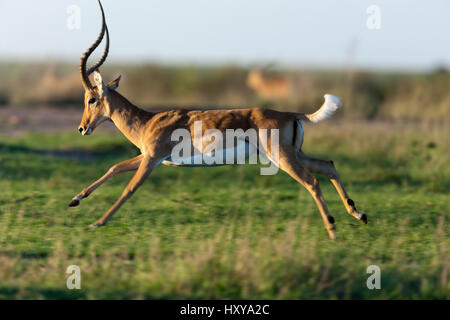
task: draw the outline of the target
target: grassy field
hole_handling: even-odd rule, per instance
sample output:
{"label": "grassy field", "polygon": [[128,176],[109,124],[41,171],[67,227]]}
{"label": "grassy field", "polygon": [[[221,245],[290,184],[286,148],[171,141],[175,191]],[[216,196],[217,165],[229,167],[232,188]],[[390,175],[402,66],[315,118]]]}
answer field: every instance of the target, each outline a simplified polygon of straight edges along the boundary
{"label": "grassy field", "polygon": [[[369,224],[363,225],[348,214],[331,184],[323,177],[320,182],[331,213],[335,217],[339,240],[329,240],[314,201],[306,190],[281,171],[276,176],[259,176],[259,166],[231,166],[211,168],[185,168],[159,167],[105,227],[91,230],[87,226],[99,218],[120,195],[133,173],[125,173],[115,177],[96,191],[75,209],[67,206],[73,196],[104,173],[112,164],[136,155],[137,151],[119,134],[110,134],[100,129],[91,137],[81,137],[75,133],[47,134],[29,134],[18,137],[0,136],[0,299],[52,298],[171,299],[175,298],[298,299],[360,299],[439,299],[450,298],[449,269],[449,249],[450,131],[448,126],[437,126],[378,123],[327,122],[316,126],[306,126],[304,150],[307,154],[334,160],[343,181],[358,209],[368,214]],[[81,290],[66,290],[66,268],[73,264],[81,267]],[[366,267],[373,264],[381,267],[381,290],[368,290]]]}

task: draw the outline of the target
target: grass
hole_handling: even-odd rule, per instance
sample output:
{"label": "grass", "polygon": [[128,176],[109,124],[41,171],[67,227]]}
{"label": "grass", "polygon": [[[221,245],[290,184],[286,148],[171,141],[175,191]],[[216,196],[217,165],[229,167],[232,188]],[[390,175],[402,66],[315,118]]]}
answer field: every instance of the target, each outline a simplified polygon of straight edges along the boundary
{"label": "grass", "polygon": [[[185,168],[159,167],[105,227],[91,230],[86,227],[101,216],[121,193],[133,173],[125,173],[115,177],[96,191],[76,208],[66,207],[72,197],[101,175],[113,164],[136,155],[137,151],[122,136],[98,131],[88,138],[69,133],[54,135],[30,134],[15,138],[0,136],[0,299],[54,298],[75,299],[174,299],[222,299],[450,299],[448,239],[450,173],[449,162],[450,132],[447,127],[377,123],[328,123],[307,127],[304,146],[306,154],[334,160],[346,187],[358,209],[368,214],[369,225],[363,225],[347,214],[335,190],[325,178],[319,179],[331,213],[335,217],[339,240],[329,240],[314,201],[305,189],[281,171],[275,176],[259,176],[259,166],[232,166],[209,168]],[[66,290],[66,268],[73,264],[81,267],[81,290]],[[373,263],[381,268],[381,290],[368,290],[366,268]]]}

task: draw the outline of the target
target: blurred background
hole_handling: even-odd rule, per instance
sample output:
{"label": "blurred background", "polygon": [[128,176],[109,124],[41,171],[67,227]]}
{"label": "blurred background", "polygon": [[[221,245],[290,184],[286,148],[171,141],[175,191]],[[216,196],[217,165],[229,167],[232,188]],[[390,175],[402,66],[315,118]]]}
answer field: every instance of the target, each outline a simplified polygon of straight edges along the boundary
{"label": "blurred background", "polygon": [[[101,69],[106,79],[123,74],[120,91],[134,103],[144,108],[205,107],[242,107],[253,106],[305,112],[314,110],[321,104],[324,93],[332,93],[343,98],[345,108],[337,117],[368,120],[419,120],[448,121],[450,116],[449,70],[450,22],[447,17],[450,7],[449,1],[378,1],[376,5],[369,1],[346,1],[344,5],[334,1],[307,3],[288,1],[233,1],[221,2],[199,1],[157,1],[112,3],[106,0],[104,4],[111,40],[109,58]],[[20,1],[0,1],[0,17],[3,26],[0,30],[0,105],[2,109],[1,129],[24,126],[27,114],[16,109],[47,107],[41,112],[48,112],[49,108],[63,109],[74,116],[82,111],[82,87],[79,79],[78,64],[81,55],[97,36],[100,24],[99,9],[94,1]],[[104,48],[100,47],[90,59],[91,63],[97,60]]]}

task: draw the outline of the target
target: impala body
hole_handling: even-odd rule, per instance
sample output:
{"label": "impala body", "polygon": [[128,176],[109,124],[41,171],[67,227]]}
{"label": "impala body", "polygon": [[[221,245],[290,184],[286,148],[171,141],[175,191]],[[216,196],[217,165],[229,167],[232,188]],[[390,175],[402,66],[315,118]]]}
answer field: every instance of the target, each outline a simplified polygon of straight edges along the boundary
{"label": "impala body", "polygon": [[[209,130],[224,132],[228,129],[257,130],[265,129],[272,136],[274,131],[278,133],[277,158],[274,157],[273,144],[267,143],[261,152],[281,169],[305,187],[311,194],[316,202],[328,233],[332,239],[336,238],[334,219],[329,213],[318,182],[313,173],[323,174],[329,177],[339,194],[349,214],[367,224],[367,216],[356,210],[354,202],[348,197],[332,161],[310,158],[301,151],[303,140],[303,132],[302,121],[315,123],[331,116],[341,105],[339,98],[331,95],[325,95],[325,103],[313,114],[285,112],[257,108],[226,110],[174,110],[155,113],[144,111],[131,103],[117,91],[119,85],[120,77],[108,83],[104,82],[98,69],[106,59],[109,48],[109,36],[101,3],[99,2],[102,15],[102,28],[98,38],[82,57],[80,67],[82,83],[85,89],[85,108],[79,128],[81,135],[90,135],[104,120],[112,121],[125,137],[140,149],[141,155],[119,163],[110,168],[108,172],[73,198],[69,205],[76,206],[104,182],[116,174],[127,171],[137,171],[119,198],[107,212],[90,227],[104,226],[110,218],[137,189],[154,169],[162,163],[169,165],[182,165],[171,158],[172,151],[177,142],[171,139],[174,130],[185,129],[194,137],[195,122],[201,121],[203,133]],[[86,71],[86,62],[89,56],[101,42],[106,33],[105,51],[99,61]],[[208,142],[202,141],[201,146],[193,146],[203,152]],[[94,86],[90,81],[89,76],[92,72],[94,76]],[[243,136],[239,142],[247,143]],[[237,143],[236,150],[242,150]]]}

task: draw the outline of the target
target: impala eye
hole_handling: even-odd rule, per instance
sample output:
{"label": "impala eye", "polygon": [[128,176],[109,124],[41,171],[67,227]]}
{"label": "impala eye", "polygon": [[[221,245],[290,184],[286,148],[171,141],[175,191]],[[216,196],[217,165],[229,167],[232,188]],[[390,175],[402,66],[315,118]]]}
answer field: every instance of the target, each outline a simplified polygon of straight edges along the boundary
{"label": "impala eye", "polygon": [[96,102],[96,98],[92,98],[90,99],[89,99],[88,103],[91,104],[95,103]]}

